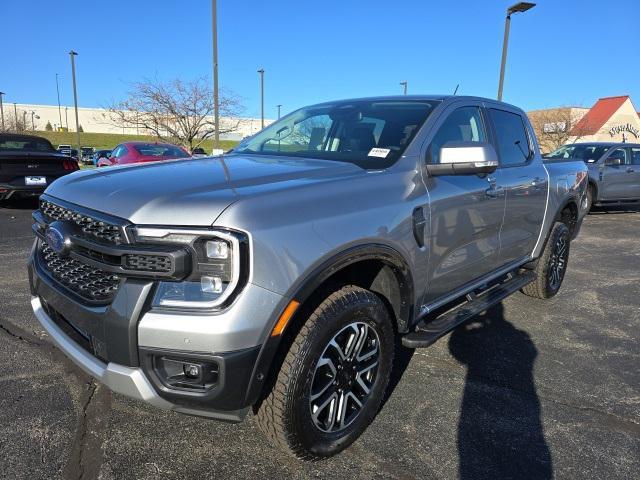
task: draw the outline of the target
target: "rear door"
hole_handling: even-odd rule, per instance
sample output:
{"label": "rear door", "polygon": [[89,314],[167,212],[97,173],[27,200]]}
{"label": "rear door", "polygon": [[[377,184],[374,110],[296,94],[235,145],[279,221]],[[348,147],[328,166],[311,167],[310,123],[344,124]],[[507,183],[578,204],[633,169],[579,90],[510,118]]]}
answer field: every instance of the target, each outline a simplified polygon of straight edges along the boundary
{"label": "rear door", "polygon": [[506,201],[504,218],[500,238],[500,264],[504,265],[527,257],[532,253],[538,238],[544,217],[548,192],[548,177],[540,156],[536,151],[530,126],[519,110],[500,105],[499,107],[489,106],[488,115],[492,123],[496,146],[499,157],[500,166],[495,175],[506,190]]}
{"label": "rear door", "polygon": [[627,172],[632,174],[632,181],[630,187],[630,198],[635,199],[640,199],[640,146],[638,147],[630,147],[631,159],[631,164],[630,168],[631,172]]}
{"label": "rear door", "polygon": [[[634,198],[634,184],[637,184],[636,169],[632,164],[629,149],[622,147],[614,149],[607,154],[601,162],[600,167],[601,182],[600,191],[600,198],[603,200],[617,200],[630,198]],[[607,160],[620,159],[621,165],[607,165]]]}
{"label": "rear door", "polygon": [[[469,283],[496,269],[505,197],[499,185],[492,184],[485,175],[460,175],[426,176],[425,181],[429,194],[430,218],[430,232],[429,241],[430,253],[428,269],[429,282],[424,302],[428,303]],[[449,142],[469,141],[482,143],[490,141],[485,120],[480,103],[463,101],[452,105],[439,118],[434,128],[434,133],[424,146],[426,162],[439,163],[440,149]]]}

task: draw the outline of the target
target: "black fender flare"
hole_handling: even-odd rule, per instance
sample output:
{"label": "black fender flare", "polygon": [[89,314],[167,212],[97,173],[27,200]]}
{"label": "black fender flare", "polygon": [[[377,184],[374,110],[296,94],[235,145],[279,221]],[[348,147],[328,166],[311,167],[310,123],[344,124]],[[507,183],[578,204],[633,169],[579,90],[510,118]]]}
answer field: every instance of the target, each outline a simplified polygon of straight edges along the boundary
{"label": "black fender flare", "polygon": [[[317,289],[321,285],[333,275],[348,266],[364,260],[379,260],[390,267],[395,275],[401,288],[402,296],[401,308],[397,319],[399,330],[407,331],[413,314],[414,290],[412,274],[408,263],[396,249],[387,245],[370,243],[358,245],[348,248],[316,265],[303,279],[295,283],[283,297],[273,312],[268,325],[268,332],[272,331],[284,311],[293,299],[302,305]],[[273,336],[268,336],[261,348],[248,386],[244,405],[251,406],[259,400],[265,383],[269,377],[271,366],[280,346],[283,335]]]}

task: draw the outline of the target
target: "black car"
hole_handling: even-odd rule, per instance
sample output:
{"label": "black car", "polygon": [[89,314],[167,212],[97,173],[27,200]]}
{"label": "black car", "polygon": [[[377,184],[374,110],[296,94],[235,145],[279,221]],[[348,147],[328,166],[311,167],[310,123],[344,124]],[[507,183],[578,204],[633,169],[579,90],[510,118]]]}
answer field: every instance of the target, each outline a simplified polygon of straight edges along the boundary
{"label": "black car", "polygon": [[78,163],[69,156],[58,152],[47,139],[37,136],[13,134],[0,134],[0,200],[6,199],[18,196],[36,196],[41,194],[49,184],[59,177],[78,170]]}

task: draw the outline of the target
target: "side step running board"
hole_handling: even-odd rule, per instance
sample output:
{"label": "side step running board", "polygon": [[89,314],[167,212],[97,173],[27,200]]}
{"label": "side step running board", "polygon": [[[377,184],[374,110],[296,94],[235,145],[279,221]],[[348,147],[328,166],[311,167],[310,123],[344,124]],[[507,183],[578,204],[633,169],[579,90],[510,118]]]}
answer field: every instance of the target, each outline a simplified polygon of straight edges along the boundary
{"label": "side step running board", "polygon": [[408,348],[423,348],[431,345],[454,328],[498,303],[534,280],[536,275],[532,272],[524,272],[517,274],[509,274],[506,280],[498,284],[476,296],[472,294],[468,295],[468,301],[450,310],[432,321],[419,323],[415,331],[402,336],[402,344]]}

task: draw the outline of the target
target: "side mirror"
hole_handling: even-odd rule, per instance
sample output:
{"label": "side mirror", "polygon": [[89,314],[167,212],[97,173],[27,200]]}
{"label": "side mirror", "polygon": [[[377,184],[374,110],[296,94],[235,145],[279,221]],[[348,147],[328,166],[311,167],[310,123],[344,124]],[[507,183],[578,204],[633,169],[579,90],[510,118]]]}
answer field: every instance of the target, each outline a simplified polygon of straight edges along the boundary
{"label": "side mirror", "polygon": [[622,158],[618,157],[611,157],[606,159],[605,160],[605,165],[610,166],[618,166],[623,164],[623,162]]}
{"label": "side mirror", "polygon": [[440,163],[436,164],[427,164],[426,169],[429,175],[433,176],[448,175],[457,175],[486,174],[494,172],[499,167],[498,157],[494,148],[490,143],[467,142],[448,142],[440,149]]}

